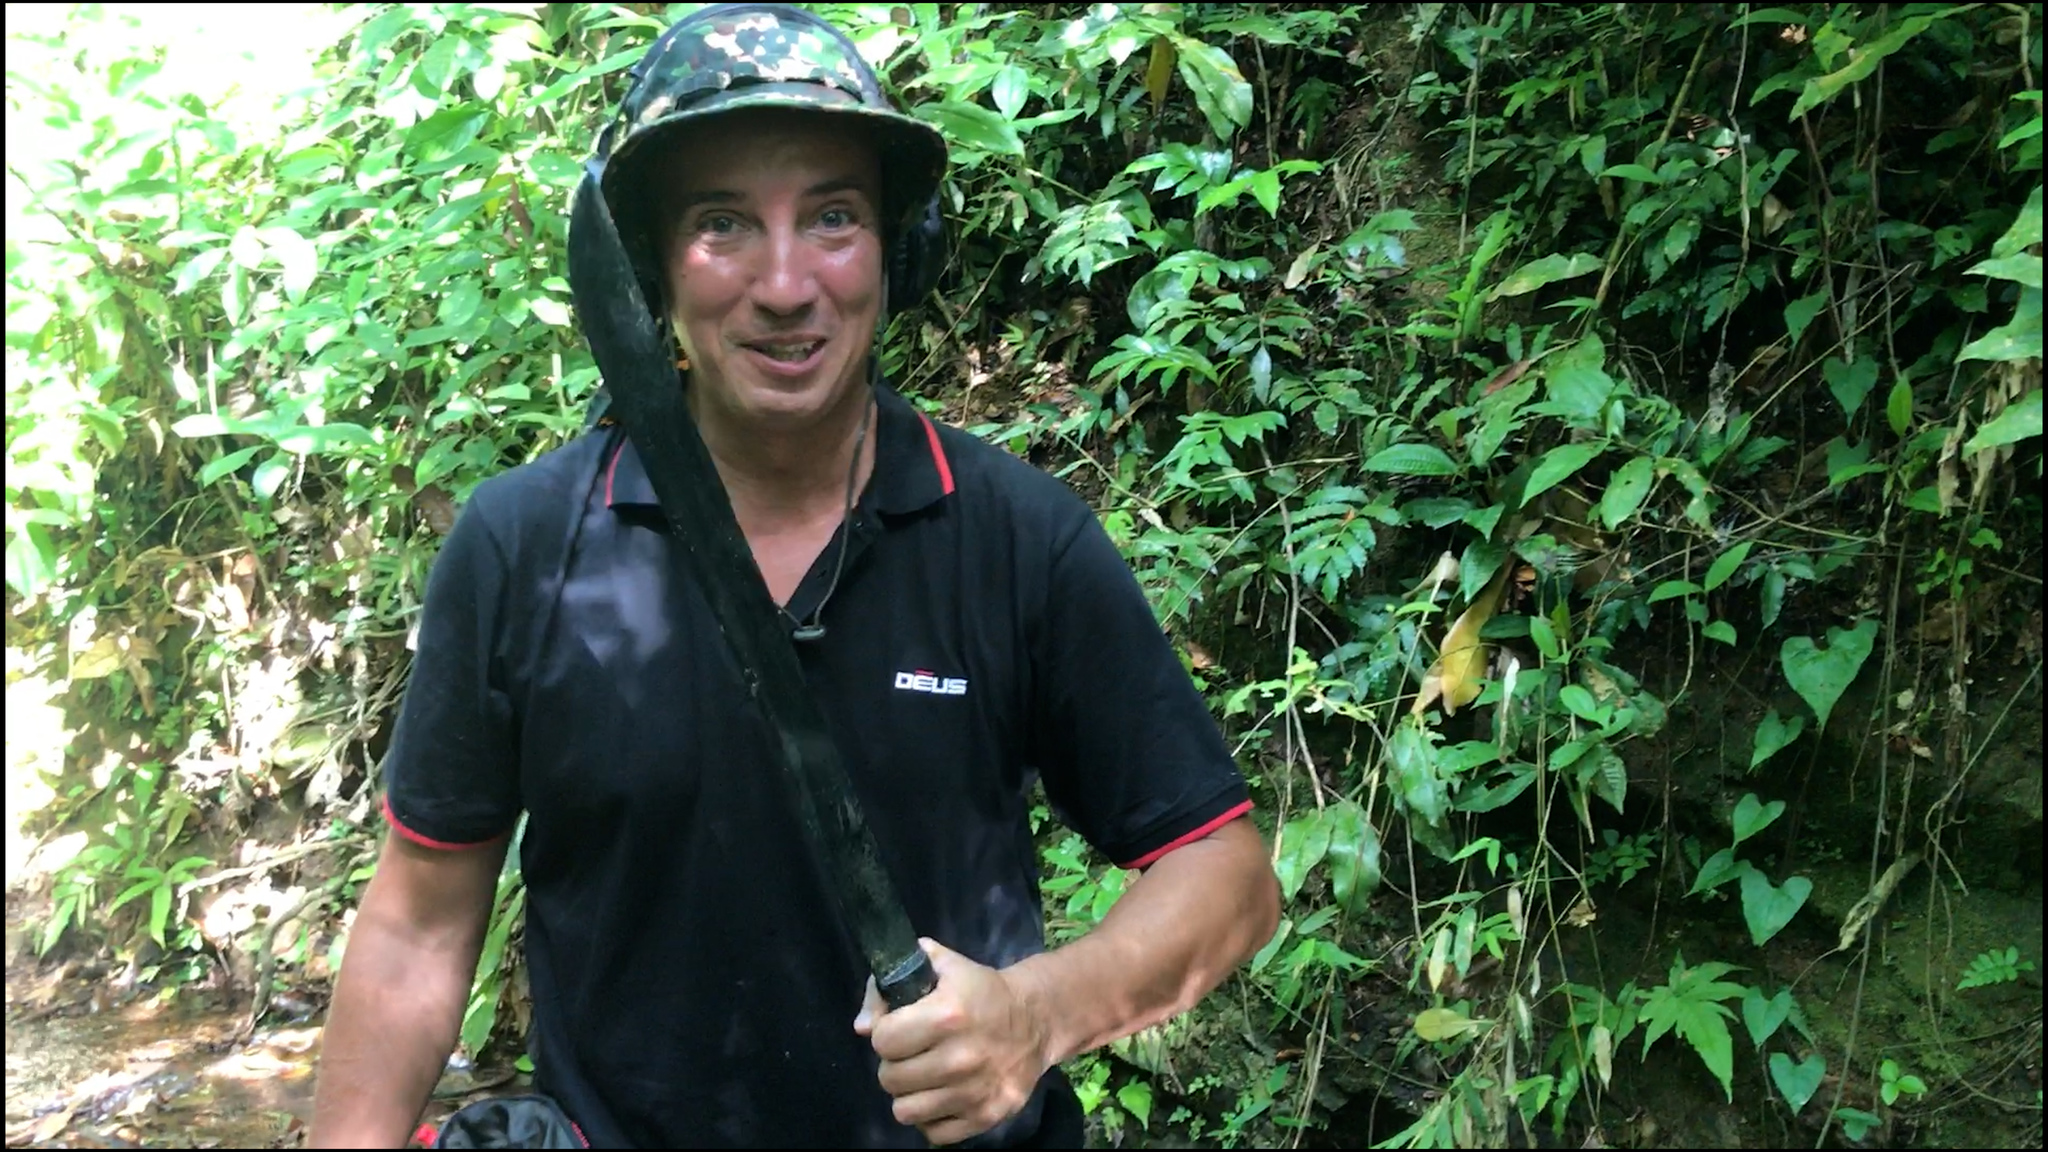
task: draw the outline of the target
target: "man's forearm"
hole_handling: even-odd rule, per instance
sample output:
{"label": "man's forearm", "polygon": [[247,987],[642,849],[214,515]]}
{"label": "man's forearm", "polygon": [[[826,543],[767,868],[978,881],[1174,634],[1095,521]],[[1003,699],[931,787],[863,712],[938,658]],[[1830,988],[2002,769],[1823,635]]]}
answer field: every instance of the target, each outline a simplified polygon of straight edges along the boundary
{"label": "man's forearm", "polygon": [[1007,970],[1045,1029],[1045,1058],[1052,1065],[1185,1012],[1269,940],[1278,920],[1278,891],[1263,842],[1250,818],[1239,818],[1208,837],[1174,850],[1148,868],[1090,933],[1060,949],[1027,959]]}
{"label": "man's forearm", "polygon": [[462,949],[422,949],[400,932],[361,922],[360,916],[352,935],[322,1041],[311,1137],[313,1147],[402,1148],[408,1139],[455,1043],[475,963],[473,952],[465,959]]}

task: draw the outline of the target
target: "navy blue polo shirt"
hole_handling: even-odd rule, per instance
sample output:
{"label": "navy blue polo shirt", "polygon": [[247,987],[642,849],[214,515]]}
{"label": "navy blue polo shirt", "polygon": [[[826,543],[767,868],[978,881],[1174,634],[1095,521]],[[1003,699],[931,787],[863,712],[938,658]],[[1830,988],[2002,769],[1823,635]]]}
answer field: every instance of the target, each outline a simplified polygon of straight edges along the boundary
{"label": "navy blue polo shirt", "polygon": [[[870,1046],[852,1031],[868,974],[802,841],[765,722],[751,704],[706,603],[678,570],[652,488],[630,441],[604,428],[476,487],[430,575],[412,675],[384,770],[388,820],[412,841],[450,849],[492,842],[529,813],[522,849],[536,1078],[597,1146],[921,1146],[919,1133],[894,1122]],[[843,576],[823,611],[827,634],[796,649],[917,932],[997,969],[1043,950],[1043,915],[1028,815],[1031,782],[1041,778],[1057,815],[1113,861],[1134,869],[1248,811],[1245,783],[1129,570],[1087,505],[1055,478],[963,432],[933,422],[888,389],[879,390],[876,466],[852,516]],[[993,1146],[1031,1139],[1048,1103],[1072,1103],[1055,1070],[1022,1113],[990,1135]],[[836,536],[791,597],[790,613],[809,621],[831,579]]]}

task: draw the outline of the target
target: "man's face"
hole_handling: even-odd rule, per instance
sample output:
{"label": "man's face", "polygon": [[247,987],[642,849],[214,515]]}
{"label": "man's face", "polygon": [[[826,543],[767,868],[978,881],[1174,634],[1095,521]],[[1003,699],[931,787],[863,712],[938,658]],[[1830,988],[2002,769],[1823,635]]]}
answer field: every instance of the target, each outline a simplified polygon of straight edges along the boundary
{"label": "man's face", "polygon": [[866,135],[836,117],[793,110],[746,110],[715,118],[680,141],[666,192],[669,226],[665,264],[672,319],[690,363],[697,399],[746,420],[797,428],[827,411],[862,379],[883,301],[883,255],[879,161]]}

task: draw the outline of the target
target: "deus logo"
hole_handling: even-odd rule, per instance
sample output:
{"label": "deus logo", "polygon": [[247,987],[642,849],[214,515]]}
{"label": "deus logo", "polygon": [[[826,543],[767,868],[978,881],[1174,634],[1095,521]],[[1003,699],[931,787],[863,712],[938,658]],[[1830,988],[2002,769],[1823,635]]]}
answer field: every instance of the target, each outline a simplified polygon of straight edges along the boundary
{"label": "deus logo", "polygon": [[894,685],[895,689],[937,695],[964,696],[967,689],[967,680],[963,678],[940,678],[925,670],[900,671],[895,674]]}

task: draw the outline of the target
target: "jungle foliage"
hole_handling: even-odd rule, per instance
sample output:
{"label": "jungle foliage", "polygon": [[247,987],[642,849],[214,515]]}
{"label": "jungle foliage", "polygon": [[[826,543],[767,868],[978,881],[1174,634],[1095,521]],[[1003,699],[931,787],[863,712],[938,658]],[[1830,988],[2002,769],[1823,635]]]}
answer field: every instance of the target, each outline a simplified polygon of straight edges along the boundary
{"label": "jungle foliage", "polygon": [[[1810,1028],[1799,988],[1748,982],[1815,886],[1754,839],[1797,801],[1773,772],[1820,745],[1859,675],[1883,684],[1876,724],[1904,751],[1873,776],[1869,909],[1838,926],[1847,953],[1907,870],[1964,852],[1951,801],[1975,762],[1970,669],[1988,659],[2039,669],[2042,37],[2029,7],[2012,5],[821,5],[955,148],[945,196],[953,254],[939,297],[893,324],[884,363],[929,408],[1064,475],[1099,508],[1240,754],[1274,844],[1286,919],[1226,997],[1241,1020],[1197,1013],[1075,1067],[1087,1107],[1110,1129],[1184,1123],[1212,1144],[1299,1136],[1356,1096],[1402,1108],[1398,1146],[1497,1143],[1515,1126],[1586,1126],[1644,1053],[1682,1045],[1713,1093],[1768,1101],[1800,1139],[1861,1138],[1930,1092],[1920,1076]],[[161,80],[163,60],[89,5],[63,31],[9,41],[8,116],[39,120],[66,152],[8,162],[41,230],[7,238],[7,640],[81,719],[38,828],[70,846],[44,862],[55,910],[40,947],[104,945],[182,980],[259,938],[262,973],[316,962],[313,909],[346,906],[367,874],[380,755],[435,543],[474,484],[577,436],[596,377],[562,280],[568,191],[633,59],[683,5],[437,4],[357,7],[276,129],[257,131]],[[1757,718],[1714,834],[1672,825],[1668,719],[1720,667],[1790,689]],[[1739,958],[1662,953],[1639,980],[1602,980],[1553,959],[1629,883],[1658,885],[1681,917],[1729,911],[1754,950]],[[507,873],[462,1040],[516,1051],[523,1019],[517,870]],[[1126,880],[1049,822],[1042,830],[1049,933],[1057,941],[1099,920]],[[276,887],[231,916],[207,904],[256,814],[287,801],[306,828]],[[2019,980],[2032,964],[1995,948],[1947,976],[1948,996]]]}

